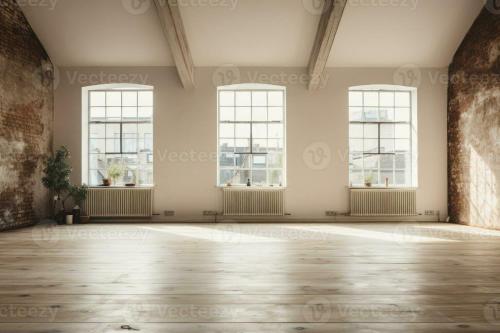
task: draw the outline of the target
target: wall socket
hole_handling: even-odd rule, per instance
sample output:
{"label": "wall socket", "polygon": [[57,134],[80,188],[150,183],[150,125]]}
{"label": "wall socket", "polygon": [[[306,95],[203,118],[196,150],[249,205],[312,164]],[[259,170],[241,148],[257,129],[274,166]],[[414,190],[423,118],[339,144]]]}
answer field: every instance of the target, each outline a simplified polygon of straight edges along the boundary
{"label": "wall socket", "polygon": [[437,215],[437,212],[433,210],[425,210],[424,215],[427,216],[433,216]]}
{"label": "wall socket", "polygon": [[215,216],[220,214],[216,211],[206,210],[207,211],[203,211],[203,216]]}
{"label": "wall socket", "polygon": [[167,210],[164,211],[164,216],[175,216],[175,211]]}
{"label": "wall socket", "polygon": [[327,216],[334,217],[332,216],[337,216],[338,214],[338,212],[336,211],[326,211],[325,214]]}

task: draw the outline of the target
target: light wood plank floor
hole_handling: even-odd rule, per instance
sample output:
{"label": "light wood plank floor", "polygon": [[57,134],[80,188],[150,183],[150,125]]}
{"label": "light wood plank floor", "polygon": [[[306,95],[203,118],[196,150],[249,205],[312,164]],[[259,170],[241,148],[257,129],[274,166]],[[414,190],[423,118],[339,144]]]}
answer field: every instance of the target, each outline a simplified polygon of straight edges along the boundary
{"label": "light wood plank floor", "polygon": [[143,332],[204,332],[262,332],[266,333],[293,332],[500,332],[500,232],[447,224],[356,223],[320,224],[117,224],[61,226],[40,226],[0,234],[0,332],[4,333],[85,333],[124,332],[120,325],[129,325]]}

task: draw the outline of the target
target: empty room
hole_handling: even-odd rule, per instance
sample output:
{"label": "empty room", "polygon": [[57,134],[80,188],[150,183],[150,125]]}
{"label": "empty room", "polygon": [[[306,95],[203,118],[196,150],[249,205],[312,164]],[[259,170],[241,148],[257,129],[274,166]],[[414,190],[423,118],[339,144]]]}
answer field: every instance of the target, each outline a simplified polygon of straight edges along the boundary
{"label": "empty room", "polygon": [[105,333],[128,332],[165,333],[500,332],[500,0],[0,0],[0,333]]}

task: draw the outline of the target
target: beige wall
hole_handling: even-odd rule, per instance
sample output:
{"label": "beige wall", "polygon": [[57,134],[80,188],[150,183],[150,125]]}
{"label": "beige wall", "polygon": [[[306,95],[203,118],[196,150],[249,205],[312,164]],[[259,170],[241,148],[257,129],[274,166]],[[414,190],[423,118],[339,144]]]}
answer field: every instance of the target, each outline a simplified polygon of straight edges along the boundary
{"label": "beige wall", "polygon": [[[324,218],[326,210],[348,212],[348,130],[347,91],[350,86],[369,84],[406,84],[418,87],[419,166],[418,211],[439,210],[444,218],[447,213],[447,153],[446,121],[447,89],[446,70],[412,68],[388,69],[337,68],[328,70],[328,79],[323,88],[317,91],[307,91],[305,83],[305,69],[291,68],[237,68],[229,66],[220,68],[199,68],[196,72],[196,89],[189,91],[182,90],[174,68],[61,68],[56,83],[55,108],[55,145],[66,145],[72,153],[73,182],[81,181],[81,88],[90,85],[121,82],[147,84],[155,87],[155,204],[155,212],[161,213],[165,210],[175,210],[177,218],[200,218],[202,210],[221,210],[221,192],[216,186],[216,161],[213,157],[216,151],[216,85],[221,84],[252,82],[287,85],[287,176],[286,207],[292,218]],[[311,160],[311,152],[320,147],[326,148],[329,159]]]}

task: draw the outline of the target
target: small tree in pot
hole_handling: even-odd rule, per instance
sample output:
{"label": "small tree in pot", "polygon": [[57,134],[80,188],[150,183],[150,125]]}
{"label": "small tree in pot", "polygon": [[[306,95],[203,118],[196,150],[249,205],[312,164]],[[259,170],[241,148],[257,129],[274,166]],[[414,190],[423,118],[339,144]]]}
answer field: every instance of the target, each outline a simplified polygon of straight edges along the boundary
{"label": "small tree in pot", "polygon": [[56,151],[54,155],[47,158],[44,170],[45,175],[42,179],[42,184],[54,194],[53,207],[53,216],[58,224],[64,224],[65,210],[64,204],[67,197],[64,197],[64,193],[68,191],[70,187],[69,178],[72,170],[67,161],[70,155],[66,147],[62,146]]}

